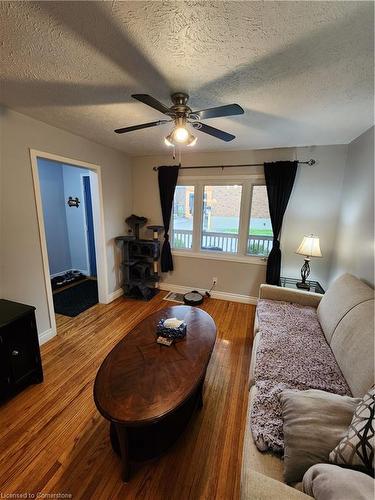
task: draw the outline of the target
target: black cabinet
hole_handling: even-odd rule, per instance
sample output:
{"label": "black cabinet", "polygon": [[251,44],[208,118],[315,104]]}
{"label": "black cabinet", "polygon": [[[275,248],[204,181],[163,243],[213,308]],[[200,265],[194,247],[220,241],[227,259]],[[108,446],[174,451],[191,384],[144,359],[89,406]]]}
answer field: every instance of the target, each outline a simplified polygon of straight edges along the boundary
{"label": "black cabinet", "polygon": [[4,400],[18,392],[29,384],[43,382],[43,375],[35,317],[35,308],[30,306],[6,300],[0,300],[0,401]]}

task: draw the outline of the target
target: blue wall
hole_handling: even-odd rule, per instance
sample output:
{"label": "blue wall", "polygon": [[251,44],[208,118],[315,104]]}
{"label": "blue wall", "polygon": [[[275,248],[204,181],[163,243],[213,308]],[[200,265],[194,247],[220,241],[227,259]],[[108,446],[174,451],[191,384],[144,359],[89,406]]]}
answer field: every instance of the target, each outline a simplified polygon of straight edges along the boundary
{"label": "blue wall", "polygon": [[[89,266],[85,214],[85,204],[82,180],[82,175],[90,175],[90,171],[46,159],[38,158],[38,168],[46,236],[50,271],[51,276],[73,269],[79,270],[89,275]],[[67,203],[69,196],[73,198],[79,197],[80,202],[79,207],[69,207]]]}
{"label": "blue wall", "polygon": [[50,274],[57,274],[72,268],[65,208],[63,169],[62,165],[39,157],[38,164],[39,180],[40,184],[45,228],[50,270]]}

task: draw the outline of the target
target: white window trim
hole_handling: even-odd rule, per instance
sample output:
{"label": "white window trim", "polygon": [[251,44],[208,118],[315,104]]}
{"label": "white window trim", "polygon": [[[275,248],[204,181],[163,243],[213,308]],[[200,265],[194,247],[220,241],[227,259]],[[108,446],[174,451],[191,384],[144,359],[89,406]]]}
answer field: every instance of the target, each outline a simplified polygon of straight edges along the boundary
{"label": "white window trim", "polygon": [[178,256],[190,258],[199,258],[205,260],[219,260],[260,265],[267,266],[267,257],[260,257],[249,255],[242,255],[230,253],[220,252],[204,251],[204,250],[197,252],[188,249],[184,250],[172,250],[173,256]]}
{"label": "white window trim", "polygon": [[[267,266],[267,258],[247,254],[247,235],[250,221],[251,213],[252,189],[254,185],[265,185],[265,180],[263,175],[255,174],[253,175],[211,176],[182,176],[178,179],[177,186],[194,186],[194,203],[192,245],[192,249],[171,249],[174,256],[179,256],[191,258],[197,258],[209,260],[221,260]],[[206,250],[201,250],[200,246],[201,242],[202,224],[203,194],[205,185],[241,185],[242,189],[238,241],[238,253],[220,252],[214,252]],[[171,229],[173,234],[173,222],[171,222]]]}

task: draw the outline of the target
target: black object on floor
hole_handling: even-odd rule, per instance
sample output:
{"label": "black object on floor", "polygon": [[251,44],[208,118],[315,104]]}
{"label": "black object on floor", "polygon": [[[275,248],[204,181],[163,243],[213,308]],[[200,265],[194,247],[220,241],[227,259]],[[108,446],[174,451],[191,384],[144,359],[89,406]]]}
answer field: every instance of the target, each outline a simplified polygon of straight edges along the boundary
{"label": "black object on floor", "polygon": [[76,270],[72,270],[74,271],[69,271],[64,274],[65,275],[60,275],[51,279],[51,284],[53,292],[54,291],[67,285],[72,284],[75,282],[77,282],[87,278],[85,275],[80,272]]}
{"label": "black object on floor", "polygon": [[55,314],[56,313],[71,317],[74,317],[81,313],[87,309],[98,303],[98,289],[96,280],[88,280],[54,294],[53,297]]}
{"label": "black object on floor", "polygon": [[202,304],[204,299],[204,296],[194,289],[192,292],[190,292],[186,293],[183,297],[184,303],[188,305],[195,306]]}

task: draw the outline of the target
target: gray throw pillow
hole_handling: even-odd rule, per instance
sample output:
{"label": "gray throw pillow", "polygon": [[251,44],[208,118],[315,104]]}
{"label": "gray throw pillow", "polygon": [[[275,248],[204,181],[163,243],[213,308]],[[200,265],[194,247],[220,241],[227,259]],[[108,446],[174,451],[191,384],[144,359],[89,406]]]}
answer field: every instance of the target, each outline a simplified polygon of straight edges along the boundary
{"label": "gray throw pillow", "polygon": [[323,391],[313,389],[304,391],[285,390],[279,395],[282,409],[284,440],[284,480],[288,483],[293,483],[301,481],[305,472],[313,465],[323,462],[328,462],[329,453],[340,441],[344,437],[360,399],[337,395]]}
{"label": "gray throw pillow", "polygon": [[339,465],[345,465],[354,468],[364,469],[371,472],[374,468],[374,444],[375,440],[374,435],[375,387],[372,387],[364,396],[356,408],[351,422],[345,436],[332,451],[329,456],[329,461]]}
{"label": "gray throw pillow", "polygon": [[330,464],[318,464],[310,468],[305,474],[303,478],[303,492],[317,500],[369,500],[374,498],[374,479],[364,473],[344,468]]}

